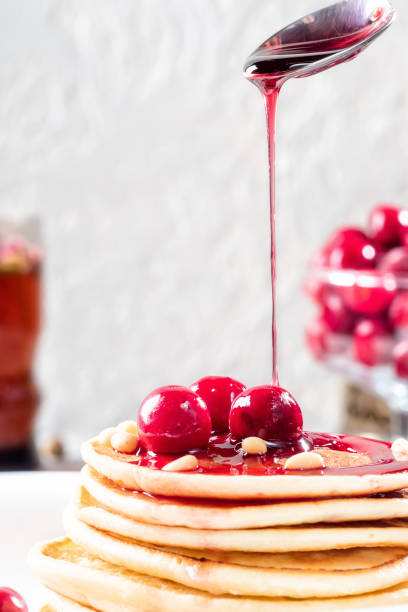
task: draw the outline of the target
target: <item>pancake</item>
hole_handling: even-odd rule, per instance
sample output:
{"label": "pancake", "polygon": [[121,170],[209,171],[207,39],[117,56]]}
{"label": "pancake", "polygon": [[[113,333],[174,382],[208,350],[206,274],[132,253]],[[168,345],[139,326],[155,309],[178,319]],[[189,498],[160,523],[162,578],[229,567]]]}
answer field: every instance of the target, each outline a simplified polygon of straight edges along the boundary
{"label": "pancake", "polygon": [[81,473],[82,484],[99,503],[112,511],[146,523],[161,525],[188,527],[194,529],[239,529],[326,522],[367,521],[379,519],[408,518],[408,491],[399,491],[370,497],[340,498],[301,501],[277,501],[256,503],[215,502],[200,500],[186,500],[174,498],[156,497],[137,491],[126,490],[88,466],[84,466]]}
{"label": "pancake", "polygon": [[[401,489],[408,487],[408,471],[392,473],[353,475],[348,474],[334,475],[323,475],[320,471],[316,474],[270,475],[230,475],[170,472],[134,465],[134,456],[115,452],[106,441],[95,438],[82,445],[82,457],[88,465],[120,486],[128,489],[142,491],[155,495],[195,498],[218,499],[259,499],[328,498],[334,497],[367,495]],[[342,453],[344,461],[354,461],[352,453]],[[324,449],[326,465],[330,456],[329,449]],[[335,462],[337,466],[339,462],[338,453],[332,450],[335,454]]]}
{"label": "pancake", "polygon": [[188,528],[150,525],[111,511],[95,500],[82,486],[78,491],[70,510],[76,518],[92,527],[143,542],[159,545],[208,550],[259,552],[313,551],[341,548],[399,546],[408,546],[408,520],[398,519],[372,522],[302,525],[283,527],[231,530],[200,530]]}
{"label": "pancake", "polygon": [[37,545],[30,553],[30,566],[38,573],[43,584],[65,598],[61,600],[57,595],[51,609],[61,612],[80,612],[81,609],[70,603],[70,599],[86,608],[104,612],[175,612],[237,612],[297,612],[301,610],[317,612],[397,605],[405,606],[408,602],[408,583],[372,594],[341,598],[315,599],[307,601],[278,598],[273,599],[226,596],[215,596],[160,579],[144,576],[108,563],[85,551],[66,538]]}
{"label": "pancake", "polygon": [[[256,561],[251,567],[245,560],[245,555],[241,555],[241,563],[222,562],[220,552],[217,560],[206,560],[202,550],[170,549],[148,545],[120,536],[115,536],[92,528],[78,520],[69,512],[64,517],[64,527],[70,539],[89,552],[108,562],[136,572],[179,583],[185,586],[218,595],[226,594],[259,597],[286,597],[295,598],[334,597],[364,593],[389,587],[408,579],[408,548],[390,548],[354,549],[346,551],[320,553],[320,566],[308,564],[307,557],[313,557],[312,552],[304,556],[302,561],[293,561],[293,556],[289,553],[276,559],[270,554],[263,562],[260,555],[250,556]],[[341,563],[340,568],[335,563],[339,555]]]}

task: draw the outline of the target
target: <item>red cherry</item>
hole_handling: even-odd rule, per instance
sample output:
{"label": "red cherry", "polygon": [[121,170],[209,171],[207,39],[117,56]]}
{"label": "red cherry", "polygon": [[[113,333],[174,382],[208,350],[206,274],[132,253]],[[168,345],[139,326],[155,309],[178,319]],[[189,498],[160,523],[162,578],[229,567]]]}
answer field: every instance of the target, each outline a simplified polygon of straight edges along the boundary
{"label": "red cherry", "polygon": [[255,387],[246,390],[237,397],[231,408],[229,423],[232,436],[239,439],[251,436],[256,436],[268,441],[289,441],[299,438],[302,433],[303,422],[301,409],[296,401],[290,393],[281,387],[268,385]]}
{"label": "red cherry", "polygon": [[391,304],[389,310],[389,318],[390,322],[395,329],[408,328],[408,291],[402,291],[396,295]]}
{"label": "red cherry", "polygon": [[367,270],[357,276],[354,283],[349,286],[340,287],[339,290],[344,301],[349,308],[360,314],[369,315],[376,315],[381,313],[386,310],[396,293],[396,283],[395,279],[391,277],[385,278],[382,273],[371,270]]}
{"label": "red cherry", "polygon": [[321,317],[317,317],[306,326],[305,337],[306,344],[312,354],[316,359],[321,360],[330,355],[336,355],[344,353],[348,350],[350,342],[349,336],[332,332],[327,324]]}
{"label": "red cherry", "polygon": [[375,207],[372,211],[369,218],[369,235],[374,241],[385,248],[389,248],[401,244],[401,225],[399,219],[400,208],[391,204],[383,204]]}
{"label": "red cherry", "polygon": [[336,246],[340,246],[350,241],[357,239],[367,240],[367,237],[363,230],[359,228],[351,226],[346,226],[341,228],[340,228],[333,233],[325,245],[324,250],[330,250]]}
{"label": "red cherry", "polygon": [[408,379],[408,340],[403,340],[396,345],[393,350],[392,354],[392,358],[395,371],[397,375],[402,378]]}
{"label": "red cherry", "polygon": [[324,249],[326,255],[328,267],[345,269],[361,269],[375,267],[378,257],[378,252],[373,242],[358,228],[342,228],[335,233],[329,241]]}
{"label": "red cherry", "polygon": [[305,333],[305,340],[307,346],[314,357],[319,360],[323,359],[328,352],[329,348],[329,343],[330,329],[326,322],[319,317],[313,320],[307,325]]}
{"label": "red cherry", "polygon": [[208,443],[211,432],[211,420],[210,413],[204,401],[196,394],[188,388],[180,386],[166,386],[157,389],[149,394],[142,402],[138,416],[138,427],[140,439],[145,448],[156,453],[170,454],[175,453],[181,453],[203,447]]}
{"label": "red cherry", "polygon": [[228,430],[229,415],[232,403],[239,394],[246,389],[245,385],[229,377],[213,376],[209,376],[201,379],[190,386],[190,389],[202,398],[206,404],[210,412],[212,423],[212,430],[216,432],[220,432]]}
{"label": "red cherry", "polygon": [[7,587],[0,587],[0,612],[28,612],[28,607],[24,600],[19,593],[12,589]]}
{"label": "red cherry", "polygon": [[381,270],[385,272],[399,274],[404,274],[408,273],[408,248],[404,247],[396,247],[387,252],[382,259],[378,267]]}
{"label": "red cherry", "polygon": [[357,325],[354,331],[353,337],[352,348],[353,354],[356,360],[368,366],[375,366],[389,361],[391,352],[392,342],[392,338],[387,325],[381,318],[363,318]]}
{"label": "red cherry", "polygon": [[348,334],[352,332],[356,321],[356,315],[347,307],[339,294],[334,288],[330,290],[327,290],[322,301],[322,318],[333,332],[343,334]]}

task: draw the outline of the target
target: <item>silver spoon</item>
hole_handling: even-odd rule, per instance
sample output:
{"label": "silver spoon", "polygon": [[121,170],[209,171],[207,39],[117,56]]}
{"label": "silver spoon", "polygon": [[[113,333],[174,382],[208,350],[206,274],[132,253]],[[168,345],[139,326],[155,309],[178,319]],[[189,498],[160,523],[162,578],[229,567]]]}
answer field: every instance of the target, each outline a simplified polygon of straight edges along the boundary
{"label": "silver spoon", "polygon": [[304,17],[287,26],[265,41],[249,56],[244,65],[245,75],[252,80],[264,75],[275,76],[280,87],[288,78],[309,76],[353,58],[365,48],[391,24],[395,16],[395,11],[388,0],[343,0]]}

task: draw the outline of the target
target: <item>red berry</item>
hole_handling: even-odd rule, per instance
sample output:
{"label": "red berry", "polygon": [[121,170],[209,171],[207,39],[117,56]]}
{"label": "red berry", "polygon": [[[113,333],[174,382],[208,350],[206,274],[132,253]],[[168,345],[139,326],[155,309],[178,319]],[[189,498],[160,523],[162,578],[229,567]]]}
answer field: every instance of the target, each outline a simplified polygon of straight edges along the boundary
{"label": "red berry", "polygon": [[349,336],[332,332],[326,322],[321,317],[317,317],[306,326],[305,337],[306,344],[312,354],[316,359],[321,360],[330,355],[336,355],[345,353],[348,349],[350,342]]}
{"label": "red berry", "polygon": [[408,328],[408,291],[402,291],[396,295],[391,304],[389,310],[389,318],[390,322],[395,329]]}
{"label": "red berry", "polygon": [[392,357],[394,368],[396,373],[399,377],[407,379],[408,377],[408,340],[403,340],[397,344],[394,348],[392,353]]}
{"label": "red berry", "polygon": [[360,230],[356,228],[343,228],[335,233],[329,241],[324,249],[327,261],[327,266],[332,268],[351,269],[361,269],[375,267],[378,257],[378,252],[373,242]]}
{"label": "red berry", "polygon": [[323,359],[329,350],[329,342],[330,330],[326,322],[319,317],[313,320],[306,326],[305,337],[306,344],[313,356],[317,359]]}
{"label": "red berry", "polygon": [[354,327],[356,320],[356,316],[345,304],[338,292],[332,288],[331,290],[327,290],[322,301],[322,318],[334,333],[347,334],[351,333]]}
{"label": "red berry", "polygon": [[395,295],[396,291],[396,282],[394,278],[390,277],[386,278],[379,272],[371,270],[366,270],[355,278],[353,283],[348,286],[341,286],[339,290],[344,301],[349,308],[360,314],[369,315],[376,315],[381,313],[387,309]]}
{"label": "red berry", "polygon": [[231,408],[229,424],[231,433],[233,437],[240,439],[250,436],[256,436],[271,442],[282,442],[289,441],[299,438],[302,433],[303,422],[301,409],[296,401],[290,393],[281,387],[267,385],[255,387],[246,390],[237,397]]}
{"label": "red berry", "polygon": [[360,362],[368,366],[375,366],[389,361],[391,352],[392,342],[392,338],[387,325],[381,318],[365,318],[359,322],[354,330],[352,348],[355,359]]}
{"label": "red berry", "polygon": [[396,247],[387,252],[381,260],[378,268],[384,272],[399,274],[408,274],[408,248],[404,247]]}
{"label": "red berry", "polygon": [[341,228],[340,228],[333,233],[327,242],[324,248],[326,250],[330,250],[336,246],[340,246],[350,241],[357,239],[367,240],[366,234],[359,228],[351,226],[346,226]]}
{"label": "red berry", "polygon": [[213,376],[209,376],[201,379],[190,386],[190,389],[202,398],[206,404],[210,412],[212,423],[212,430],[216,432],[220,432],[228,430],[229,415],[232,403],[239,394],[246,389],[245,385],[229,377]]}
{"label": "red berry", "polygon": [[382,204],[384,205],[379,205],[372,210],[369,219],[369,235],[375,242],[386,248],[390,248],[401,244],[401,225],[399,219],[400,208],[391,204]]}
{"label": "red berry", "polygon": [[14,590],[10,588],[6,587],[0,587],[0,612],[28,612],[28,607],[21,595]]}
{"label": "red berry", "polygon": [[196,394],[188,388],[180,386],[166,386],[157,389],[149,394],[142,402],[138,416],[138,427],[140,439],[145,448],[156,453],[170,454],[175,453],[181,453],[203,447],[208,443],[211,431],[211,422],[210,413],[204,401]]}

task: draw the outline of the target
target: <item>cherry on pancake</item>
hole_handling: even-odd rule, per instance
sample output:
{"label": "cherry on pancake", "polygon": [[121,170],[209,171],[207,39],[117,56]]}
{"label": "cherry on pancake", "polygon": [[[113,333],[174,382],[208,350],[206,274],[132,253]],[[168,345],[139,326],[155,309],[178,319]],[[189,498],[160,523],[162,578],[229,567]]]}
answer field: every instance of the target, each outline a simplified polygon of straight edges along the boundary
{"label": "cherry on pancake", "polygon": [[246,389],[246,386],[240,382],[229,377],[213,376],[207,376],[190,385],[190,389],[202,398],[206,404],[210,412],[212,423],[212,430],[215,432],[223,432],[228,430],[229,416],[232,404],[237,396]]}
{"label": "cherry on pancake", "polygon": [[239,395],[234,402],[231,409],[229,423],[232,436],[239,439],[255,436],[271,442],[285,443],[299,438],[302,434],[303,421],[301,409],[296,401],[288,391],[278,386],[266,385],[248,389]]}
{"label": "cherry on pancake", "polygon": [[0,587],[0,612],[28,612],[28,607],[26,603],[20,594],[14,590],[10,588],[6,587]]}
{"label": "cherry on pancake", "polygon": [[203,399],[186,387],[180,386],[165,386],[152,391],[142,402],[138,416],[138,428],[140,441],[147,450],[162,454],[183,453],[206,446],[211,433],[211,420],[210,413]]}

